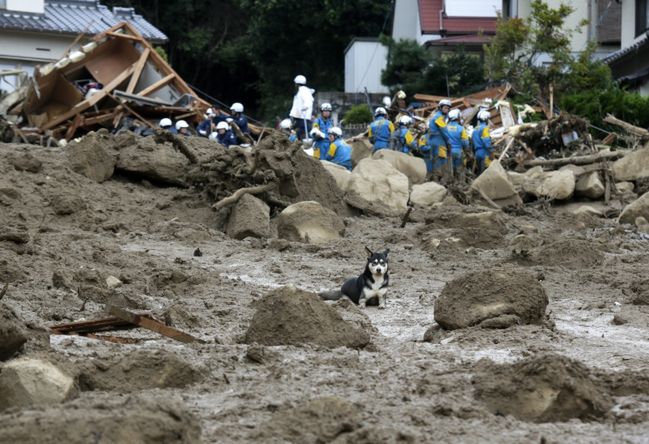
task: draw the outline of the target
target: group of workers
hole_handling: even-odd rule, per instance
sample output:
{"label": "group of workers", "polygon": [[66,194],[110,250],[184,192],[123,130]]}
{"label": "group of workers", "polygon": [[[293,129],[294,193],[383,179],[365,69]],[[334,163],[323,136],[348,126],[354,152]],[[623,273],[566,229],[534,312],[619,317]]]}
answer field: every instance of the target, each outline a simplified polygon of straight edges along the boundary
{"label": "group of workers", "polygon": [[[468,158],[474,158],[474,167],[479,174],[490,164],[493,154],[489,125],[490,113],[484,108],[477,113],[477,125],[473,130],[471,141],[463,124],[460,110],[452,108],[451,100],[442,99],[429,121],[425,131],[415,131],[415,119],[402,111],[396,119],[397,126],[389,120],[387,109],[381,106],[375,109],[374,120],[368,127],[367,134],[372,144],[372,151],[390,149],[424,158],[429,173],[440,172],[447,164],[452,171],[465,167]],[[313,119],[314,90],[306,86],[306,78],[301,74],[294,78],[295,94],[289,117],[280,122],[280,130],[285,132],[290,141],[303,140],[309,138],[313,141],[313,154],[315,158],[332,162],[352,170],[352,147],[344,141],[342,129],[333,122],[331,103],[323,103],[320,107],[320,115]],[[230,107],[230,116],[215,107],[208,109],[204,119],[196,128],[198,135],[207,137],[227,147],[245,142],[244,138],[250,133],[243,105],[237,102]],[[178,120],[175,124],[167,117],[160,121],[160,127],[179,135],[193,135],[186,120]]]}

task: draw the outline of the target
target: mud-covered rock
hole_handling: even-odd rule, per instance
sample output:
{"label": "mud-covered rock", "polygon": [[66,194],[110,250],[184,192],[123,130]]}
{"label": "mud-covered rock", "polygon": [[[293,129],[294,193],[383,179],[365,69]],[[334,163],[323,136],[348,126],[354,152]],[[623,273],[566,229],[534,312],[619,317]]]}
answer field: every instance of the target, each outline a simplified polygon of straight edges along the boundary
{"label": "mud-covered rock", "polygon": [[24,323],[18,317],[13,310],[4,304],[0,304],[0,361],[7,360],[16,354],[26,342],[28,338],[26,329]]}
{"label": "mud-covered rock", "polygon": [[529,264],[571,268],[576,269],[589,269],[601,265],[604,260],[604,255],[600,249],[591,241],[580,239],[559,238],[556,241],[547,243],[533,249],[530,253],[527,261],[521,262],[524,264]]}
{"label": "mud-covered rock", "polygon": [[[548,298],[544,289],[532,273],[520,268],[507,266],[488,270],[468,273],[458,277],[446,284],[440,295],[435,301],[434,310],[434,319],[438,324],[447,329],[456,329],[478,325],[487,320],[507,315],[518,318],[508,318],[509,324],[540,324],[544,321]],[[491,328],[496,325],[486,325]]]}
{"label": "mud-covered rock", "polygon": [[377,160],[368,158],[363,160],[354,168],[345,199],[348,204],[365,212],[387,216],[398,216],[406,212],[409,195],[409,186],[408,177],[400,172],[385,160]]}
{"label": "mud-covered rock", "polygon": [[40,359],[26,358],[19,358],[7,362],[0,367],[0,409],[15,407],[26,407],[59,403],[77,397],[78,391],[74,379],[52,363]]}
{"label": "mud-covered rock", "polygon": [[497,204],[502,205],[507,205],[513,203],[520,203],[520,200],[512,182],[499,161],[493,161],[487,169],[481,173],[479,177],[475,179],[471,185],[471,189],[481,192]]}
{"label": "mud-covered rock", "polygon": [[292,408],[281,409],[273,414],[272,418],[267,423],[263,424],[253,438],[262,442],[277,440],[282,442],[317,443],[332,442],[335,438],[355,430],[361,427],[361,419],[359,409],[346,400],[335,397],[325,397],[308,401]]}
{"label": "mud-covered rock", "polygon": [[361,139],[351,142],[352,152],[352,166],[355,167],[360,163],[360,161],[366,158],[371,157],[372,153],[372,146],[368,139],[362,137]]}
{"label": "mud-covered rock", "polygon": [[199,422],[180,399],[169,399],[147,396],[136,396],[116,397],[112,396],[88,400],[81,399],[58,406],[0,416],[3,431],[0,435],[0,443],[38,444],[48,442],[62,442],[76,444],[101,442],[114,443],[167,443],[190,444],[201,442],[201,430]]}
{"label": "mud-covered rock", "polygon": [[33,173],[39,173],[42,169],[43,162],[31,154],[26,152],[21,153],[17,153],[9,157],[9,161],[12,166],[18,171],[23,171]]}
{"label": "mud-covered rock", "polygon": [[633,183],[634,182],[622,181],[624,182],[619,182],[615,184],[616,188],[618,192],[624,194],[628,194],[633,192],[635,187]]}
{"label": "mud-covered rock", "polygon": [[280,214],[277,220],[278,224],[277,227],[279,237],[292,241],[312,243],[323,243],[340,238],[344,234],[345,226],[342,218],[332,211],[323,207],[318,202],[306,201],[291,205],[283,210]]}
{"label": "mud-covered rock", "polygon": [[578,362],[559,355],[548,354],[523,360],[513,364],[496,365],[490,361],[478,363],[478,374],[474,379],[475,397],[486,405],[489,410],[498,415],[510,415],[520,420],[535,422],[560,422],[575,419],[590,421],[603,417],[613,404],[606,390],[594,381],[588,368]]}
{"label": "mud-covered rock", "polygon": [[543,197],[554,200],[565,200],[571,198],[574,192],[576,184],[574,172],[570,170],[564,170],[545,173],[541,183],[533,192],[537,197]]}
{"label": "mud-covered rock", "polygon": [[428,183],[418,184],[413,186],[410,196],[410,201],[414,206],[416,208],[429,208],[436,204],[443,202],[448,194],[447,189],[443,186],[435,182],[426,182]]}
{"label": "mud-covered rock", "polygon": [[427,168],[425,162],[422,158],[415,157],[398,151],[383,149],[375,152],[372,156],[373,159],[380,160],[385,160],[400,172],[408,177],[410,185],[419,184],[423,183],[426,179],[427,173]]}
{"label": "mud-covered rock", "polygon": [[233,208],[229,217],[226,232],[229,236],[240,240],[247,237],[266,238],[270,236],[270,207],[264,202],[256,197],[249,194],[244,194],[239,200]]}
{"label": "mud-covered rock", "polygon": [[87,205],[81,196],[72,192],[62,192],[52,195],[49,199],[51,207],[55,214],[62,216],[74,214],[85,209]]}
{"label": "mud-covered rock", "polygon": [[631,224],[635,223],[636,218],[643,217],[649,221],[649,192],[644,194],[636,200],[625,207],[619,217],[619,223],[627,223]]}
{"label": "mud-covered rock", "polygon": [[321,163],[326,170],[332,175],[335,180],[338,187],[343,193],[347,191],[351,177],[351,172],[344,167],[321,159]]}
{"label": "mud-covered rock", "polygon": [[649,148],[645,148],[630,153],[614,162],[612,166],[612,170],[616,181],[636,181],[634,180],[649,178]]}
{"label": "mud-covered rock", "polygon": [[196,367],[172,351],[135,351],[105,359],[96,359],[83,363],[80,370],[79,381],[82,390],[116,391],[122,393],[159,388],[182,388],[201,381],[205,375],[204,369]]}
{"label": "mud-covered rock", "polygon": [[115,167],[118,171],[154,181],[182,186],[186,184],[189,160],[169,143],[156,143],[153,137],[137,138],[135,142],[119,149],[117,160]]}
{"label": "mud-covered rock", "polygon": [[111,178],[113,174],[116,162],[116,158],[104,148],[103,144],[94,132],[79,141],[70,143],[66,148],[66,153],[70,167],[75,172],[85,176],[96,182],[101,183]]}
{"label": "mud-covered rock", "polygon": [[318,295],[289,287],[283,287],[268,294],[257,303],[255,313],[245,336],[245,344],[258,343],[264,345],[301,345],[308,344],[324,346],[330,348],[342,347],[359,348],[365,347],[370,341],[370,335],[366,330],[357,327],[342,318],[336,309],[323,302]]}
{"label": "mud-covered rock", "polygon": [[603,196],[605,192],[605,188],[599,173],[595,171],[581,176],[577,182],[575,188],[575,194],[577,195],[586,197],[592,199],[597,199]]}

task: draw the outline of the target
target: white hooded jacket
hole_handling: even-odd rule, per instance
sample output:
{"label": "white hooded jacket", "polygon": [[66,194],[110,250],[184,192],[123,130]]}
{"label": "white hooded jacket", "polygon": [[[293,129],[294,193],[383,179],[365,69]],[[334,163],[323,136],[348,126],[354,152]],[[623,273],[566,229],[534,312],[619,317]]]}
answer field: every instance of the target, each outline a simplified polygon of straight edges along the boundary
{"label": "white hooded jacket", "polygon": [[314,100],[313,95],[314,90],[311,89],[306,86],[301,85],[294,97],[293,104],[289,116],[294,118],[310,120],[312,116]]}

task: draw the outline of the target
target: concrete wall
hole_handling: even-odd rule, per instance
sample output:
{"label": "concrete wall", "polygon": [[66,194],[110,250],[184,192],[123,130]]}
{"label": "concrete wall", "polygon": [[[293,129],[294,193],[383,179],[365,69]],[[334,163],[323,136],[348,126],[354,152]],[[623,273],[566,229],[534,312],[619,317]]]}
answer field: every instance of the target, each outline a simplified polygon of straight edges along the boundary
{"label": "concrete wall", "polygon": [[392,38],[396,40],[403,39],[418,39],[417,31],[419,18],[418,9],[418,0],[396,0],[393,24]]}
{"label": "concrete wall", "polygon": [[448,16],[467,17],[496,17],[498,11],[502,10],[502,0],[445,0],[445,11]]}
{"label": "concrete wall", "polygon": [[68,47],[74,40],[74,36],[70,36],[50,35],[42,33],[21,33],[6,31],[0,31],[0,59],[21,61],[40,62],[46,63],[52,61],[60,59]]}
{"label": "concrete wall", "polygon": [[44,13],[44,0],[6,0],[6,9],[12,11],[16,11],[41,14]]}
{"label": "concrete wall", "polygon": [[389,92],[387,88],[381,84],[381,72],[386,68],[388,51],[387,47],[376,41],[360,41],[356,40],[350,47],[345,55],[345,92],[350,93],[363,92],[365,88],[371,93],[382,93]]}

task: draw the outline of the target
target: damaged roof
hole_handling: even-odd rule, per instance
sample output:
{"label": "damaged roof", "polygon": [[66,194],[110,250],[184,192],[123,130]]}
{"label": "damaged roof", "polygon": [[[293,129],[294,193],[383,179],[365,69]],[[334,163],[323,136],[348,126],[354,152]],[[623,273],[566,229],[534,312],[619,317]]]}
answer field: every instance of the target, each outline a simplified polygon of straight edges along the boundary
{"label": "damaged roof", "polygon": [[649,31],[644,33],[641,37],[639,37],[635,43],[625,48],[619,50],[610,54],[601,60],[607,64],[611,64],[629,55],[633,55],[641,48],[649,43]]}
{"label": "damaged roof", "polygon": [[133,8],[122,8],[116,7],[112,9],[100,4],[98,0],[45,0],[44,13],[40,14],[4,10],[0,11],[0,29],[10,30],[70,34],[76,35],[82,33],[93,35],[101,32],[108,28],[125,21],[132,25],[148,40],[158,43],[163,43],[168,40],[167,36],[140,15],[136,14]]}

